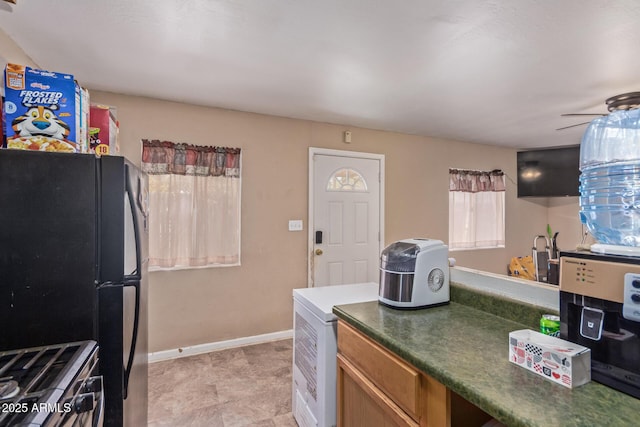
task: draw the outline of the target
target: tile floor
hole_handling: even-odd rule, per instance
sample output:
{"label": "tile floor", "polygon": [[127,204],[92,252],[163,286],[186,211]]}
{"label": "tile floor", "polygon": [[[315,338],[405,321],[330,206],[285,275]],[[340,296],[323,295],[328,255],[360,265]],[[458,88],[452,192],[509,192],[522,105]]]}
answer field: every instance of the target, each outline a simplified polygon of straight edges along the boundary
{"label": "tile floor", "polygon": [[292,339],[230,349],[149,364],[149,427],[185,427],[189,426],[224,427],[259,426],[297,427],[291,412],[291,389]]}

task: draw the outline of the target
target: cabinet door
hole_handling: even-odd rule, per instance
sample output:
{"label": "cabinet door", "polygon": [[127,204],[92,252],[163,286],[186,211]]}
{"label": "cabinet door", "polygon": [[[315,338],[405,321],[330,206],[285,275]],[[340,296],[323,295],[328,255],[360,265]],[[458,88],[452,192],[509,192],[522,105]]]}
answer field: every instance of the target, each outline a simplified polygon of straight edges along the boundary
{"label": "cabinet door", "polygon": [[338,410],[337,427],[418,427],[417,423],[340,354],[338,354],[337,390]]}
{"label": "cabinet door", "polygon": [[338,351],[345,358],[360,372],[364,374],[372,383],[416,421],[420,418],[419,409],[421,380],[419,372],[399,358],[352,327],[343,322],[338,322]]}

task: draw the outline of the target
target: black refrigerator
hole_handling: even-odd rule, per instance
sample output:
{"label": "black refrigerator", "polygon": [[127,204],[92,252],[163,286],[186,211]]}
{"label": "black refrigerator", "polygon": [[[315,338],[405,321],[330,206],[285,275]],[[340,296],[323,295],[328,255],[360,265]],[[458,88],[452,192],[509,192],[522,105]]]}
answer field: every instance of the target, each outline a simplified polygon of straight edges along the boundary
{"label": "black refrigerator", "polygon": [[97,340],[99,347],[99,369],[102,376],[105,396],[105,426],[138,426],[147,425],[148,364],[147,313],[147,262],[148,258],[147,211],[147,179],[145,174],[123,157],[41,152],[0,149],[0,351],[91,339]]}

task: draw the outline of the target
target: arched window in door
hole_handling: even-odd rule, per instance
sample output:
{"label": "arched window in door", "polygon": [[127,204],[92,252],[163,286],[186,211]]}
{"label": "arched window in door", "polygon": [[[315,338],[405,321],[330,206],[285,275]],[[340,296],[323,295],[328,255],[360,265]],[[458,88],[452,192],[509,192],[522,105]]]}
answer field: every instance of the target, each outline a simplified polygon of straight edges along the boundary
{"label": "arched window in door", "polygon": [[368,192],[367,184],[363,176],[358,172],[353,169],[348,168],[344,168],[338,170],[331,175],[328,181],[326,188],[327,191],[336,191],[359,192]]}

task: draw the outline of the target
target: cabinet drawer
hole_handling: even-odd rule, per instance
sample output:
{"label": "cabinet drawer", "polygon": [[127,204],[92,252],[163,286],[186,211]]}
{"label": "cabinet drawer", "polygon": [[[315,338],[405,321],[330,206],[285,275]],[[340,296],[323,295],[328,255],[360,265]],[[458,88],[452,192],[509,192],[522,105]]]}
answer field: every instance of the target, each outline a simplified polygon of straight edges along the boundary
{"label": "cabinet drawer", "polygon": [[418,423],[413,419],[390,398],[378,388],[360,371],[345,359],[343,355],[337,354],[337,392],[338,398],[337,427],[419,427]]}
{"label": "cabinet drawer", "polygon": [[388,395],[391,399],[414,419],[419,420],[420,374],[406,363],[342,321],[338,321],[338,351],[354,365],[358,367],[374,384]]}

